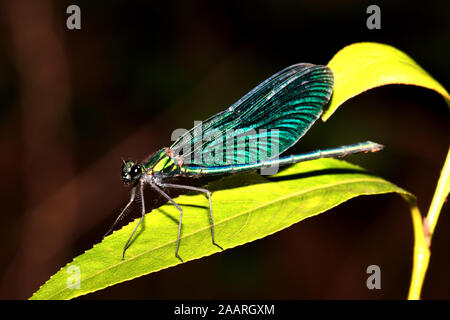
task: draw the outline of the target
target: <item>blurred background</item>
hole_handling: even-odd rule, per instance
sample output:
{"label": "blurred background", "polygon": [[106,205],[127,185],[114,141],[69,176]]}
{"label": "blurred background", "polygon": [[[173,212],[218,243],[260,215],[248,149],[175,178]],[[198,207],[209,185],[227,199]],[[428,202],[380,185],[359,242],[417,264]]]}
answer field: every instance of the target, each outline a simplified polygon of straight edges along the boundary
{"label": "blurred background", "polygon": [[[159,148],[170,145],[171,132],[177,128],[191,128],[195,120],[202,120],[224,109],[266,78],[285,67],[298,62],[325,64],[344,46],[361,41],[375,41],[390,44],[406,52],[445,87],[450,89],[450,3],[441,1],[397,1],[375,2],[381,7],[381,30],[368,30],[366,8],[374,2],[336,1],[181,1],[5,1],[0,1],[0,166],[4,170],[0,185],[1,203],[0,241],[2,252],[0,260],[0,299],[28,299],[49,277],[74,258],[100,241],[129,197],[129,190],[122,185],[120,177],[121,158],[143,159]],[[355,198],[325,213],[261,240],[120,284],[80,298],[85,299],[185,299],[189,298],[316,299],[402,299],[406,297],[411,273],[413,241],[411,217],[406,203],[396,194]],[[390,86],[370,91],[348,101],[325,123],[318,121],[300,143],[290,150],[294,153],[370,140],[384,144],[387,148],[379,153],[346,158],[416,194],[423,214],[427,212],[449,145],[449,111],[439,94],[418,87]],[[423,299],[450,299],[449,205],[443,209],[433,240],[431,261],[423,291]],[[366,268],[373,263],[381,267],[381,290],[368,290]],[[81,30],[68,30],[66,9],[71,3],[81,7]],[[127,221],[140,215],[135,211]]]}

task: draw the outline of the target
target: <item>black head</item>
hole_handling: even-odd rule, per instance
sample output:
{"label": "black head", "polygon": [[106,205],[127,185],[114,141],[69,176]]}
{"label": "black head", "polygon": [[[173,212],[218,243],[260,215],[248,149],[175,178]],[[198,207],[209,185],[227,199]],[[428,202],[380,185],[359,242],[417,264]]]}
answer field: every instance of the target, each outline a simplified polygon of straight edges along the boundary
{"label": "black head", "polygon": [[133,180],[138,180],[141,176],[142,172],[141,165],[136,163],[133,161],[123,161],[122,170],[122,180],[125,185],[127,185]]}

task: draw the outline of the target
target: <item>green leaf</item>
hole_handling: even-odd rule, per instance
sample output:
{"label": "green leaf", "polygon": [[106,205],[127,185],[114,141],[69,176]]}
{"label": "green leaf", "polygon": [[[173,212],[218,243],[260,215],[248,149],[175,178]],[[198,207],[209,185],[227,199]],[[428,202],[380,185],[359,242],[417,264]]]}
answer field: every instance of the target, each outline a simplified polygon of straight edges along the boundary
{"label": "green leaf", "polygon": [[436,91],[444,97],[448,103],[450,96],[446,89],[423,69],[412,59],[405,53],[389,45],[377,43],[364,42],[349,45],[338,52],[330,61],[328,65],[333,71],[335,79],[333,95],[328,109],[323,113],[322,118],[325,122],[329,118],[343,102],[363,92],[376,87],[392,84],[400,84],[420,86]]}
{"label": "green leaf", "polygon": [[[327,65],[333,70],[335,80],[334,89],[329,108],[322,114],[322,120],[326,121],[337,109],[345,101],[363,92],[376,87],[393,84],[402,84],[419,86],[433,90],[442,95],[450,108],[450,95],[445,88],[405,53],[391,46],[384,44],[367,42],[351,44],[338,52]],[[429,245],[442,208],[450,192],[450,147],[427,215],[422,226],[421,217],[418,213],[418,209],[413,206],[411,208],[413,216],[415,237],[414,262],[409,298],[414,300],[419,298],[429,259]]]}
{"label": "green leaf", "polygon": [[[321,159],[294,165],[271,177],[263,177],[256,173],[237,174],[225,177],[206,186],[214,192],[212,197],[215,223],[216,242],[226,250],[270,235],[304,219],[324,212],[356,196],[395,192],[407,197],[413,197],[408,192],[378,177],[371,175],[358,166],[335,159]],[[166,268],[180,264],[179,260],[175,257],[175,250],[179,212],[171,205],[165,205],[146,215],[139,233],[126,253],[125,260],[121,259],[123,246],[136,225],[137,220],[110,235],[102,242],[76,258],[58,272],[33,295],[31,299],[68,299],[96,291],[109,286]],[[219,252],[218,248],[211,243],[211,233],[207,198],[199,194],[179,196],[176,200],[184,210],[182,235],[179,254],[186,261],[197,259]],[[81,279],[80,289],[68,289],[67,282],[71,274],[67,272],[70,266],[79,267]]]}

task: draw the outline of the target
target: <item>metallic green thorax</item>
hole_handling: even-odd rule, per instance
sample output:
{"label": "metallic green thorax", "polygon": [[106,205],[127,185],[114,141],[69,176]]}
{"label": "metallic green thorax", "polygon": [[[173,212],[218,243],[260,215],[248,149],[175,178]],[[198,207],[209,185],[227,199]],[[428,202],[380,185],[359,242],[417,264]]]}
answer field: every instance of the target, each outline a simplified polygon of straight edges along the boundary
{"label": "metallic green thorax", "polygon": [[156,175],[160,174],[167,177],[176,175],[180,173],[181,169],[180,164],[176,163],[172,153],[169,148],[163,148],[152,155],[149,160],[144,162],[142,166],[143,173],[150,173]]}

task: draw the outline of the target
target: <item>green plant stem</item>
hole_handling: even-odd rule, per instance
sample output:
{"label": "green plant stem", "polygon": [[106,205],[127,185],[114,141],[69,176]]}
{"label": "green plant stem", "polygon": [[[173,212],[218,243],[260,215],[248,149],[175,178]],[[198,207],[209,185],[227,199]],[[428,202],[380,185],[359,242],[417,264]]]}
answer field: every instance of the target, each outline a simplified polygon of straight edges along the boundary
{"label": "green plant stem", "polygon": [[441,210],[450,190],[450,147],[440,176],[427,216],[422,220],[419,210],[414,204],[411,208],[415,238],[414,254],[413,269],[408,299],[413,300],[420,299],[422,288],[429,262],[431,253],[430,251],[431,241]]}
{"label": "green plant stem", "polygon": [[413,269],[411,278],[410,287],[408,298],[410,300],[419,300],[424,280],[428,266],[430,257],[429,243],[425,234],[422,221],[422,216],[418,208],[414,199],[410,200],[410,207],[413,223],[415,242],[414,246]]}
{"label": "green plant stem", "polygon": [[450,147],[448,153],[448,154],[437,185],[436,191],[433,197],[428,213],[426,220],[427,220],[430,237],[434,232],[439,216],[440,212],[445,201],[449,193],[450,189]]}

